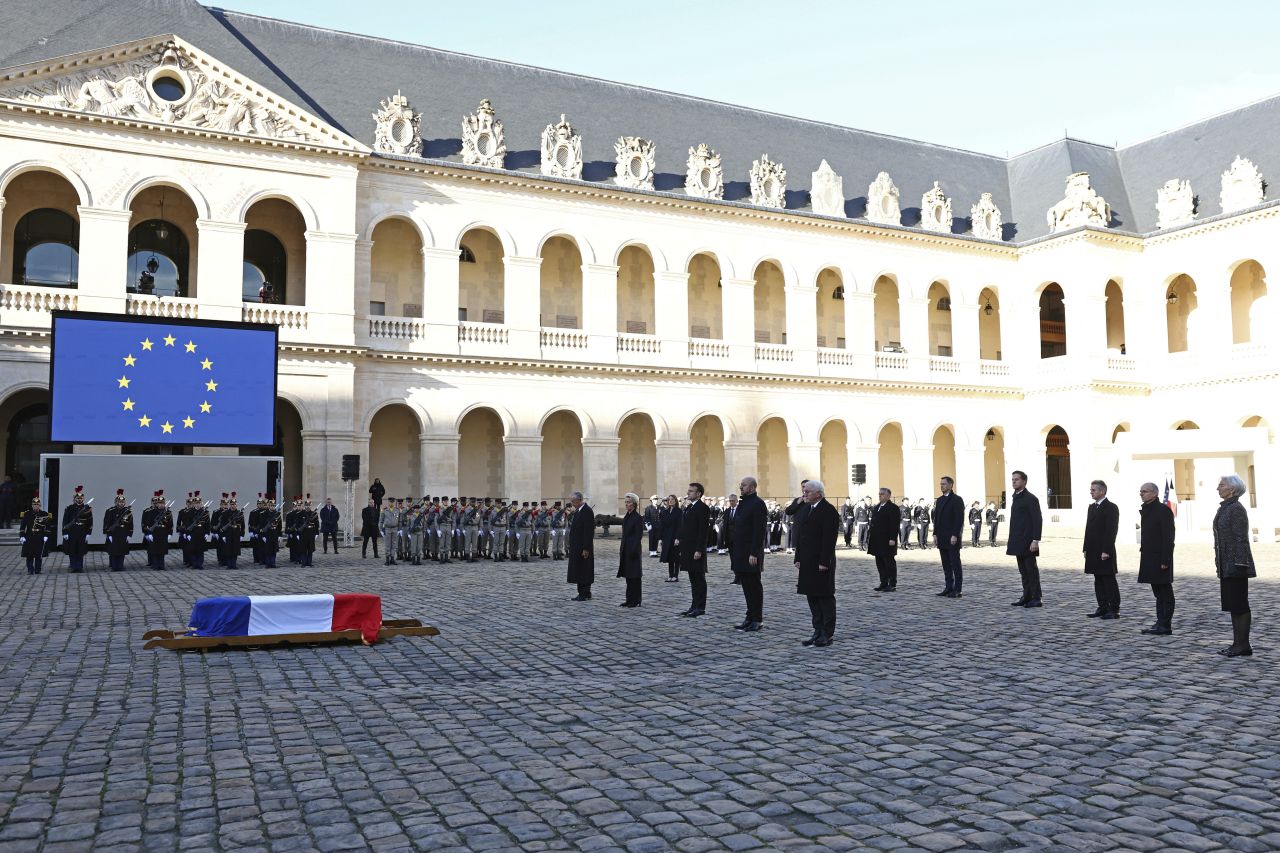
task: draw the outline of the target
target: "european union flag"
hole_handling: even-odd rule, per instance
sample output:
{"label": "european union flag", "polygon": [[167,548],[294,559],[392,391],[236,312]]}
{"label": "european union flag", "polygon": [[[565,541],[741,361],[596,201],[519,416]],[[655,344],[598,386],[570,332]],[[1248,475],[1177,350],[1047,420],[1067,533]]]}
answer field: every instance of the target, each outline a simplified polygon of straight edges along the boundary
{"label": "european union flag", "polygon": [[278,331],[274,326],[177,320],[121,318],[113,315],[55,312],[51,364],[51,439],[56,442],[126,444],[273,445]]}

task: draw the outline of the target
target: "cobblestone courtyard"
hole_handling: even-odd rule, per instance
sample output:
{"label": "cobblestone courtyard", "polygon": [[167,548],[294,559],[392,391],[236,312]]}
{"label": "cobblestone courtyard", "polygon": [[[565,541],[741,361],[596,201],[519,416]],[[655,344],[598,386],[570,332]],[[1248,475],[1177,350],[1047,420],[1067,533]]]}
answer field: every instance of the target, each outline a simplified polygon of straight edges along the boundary
{"label": "cobblestone courtyard", "polygon": [[[1180,545],[1174,637],[1140,636],[1154,615],[1150,589],[1135,584],[1136,548],[1121,549],[1123,618],[1109,623],[1084,618],[1095,604],[1073,540],[1046,542],[1044,610],[1013,609],[1018,573],[1000,550],[966,550],[965,598],[943,600],[935,550],[903,554],[899,593],[876,595],[870,560],[841,551],[838,637],[830,649],[805,649],[809,614],[785,556],[767,562],[765,631],[749,636],[731,630],[744,610],[724,557],[713,559],[708,616],[684,620],[688,583],[665,584],[656,561],[646,561],[644,607],[624,611],[613,540],[602,541],[595,601],[573,604],[562,563],[384,566],[348,550],[308,571],[298,568],[149,572],[135,554],[129,573],[108,574],[100,554],[87,575],[67,575],[59,555],[39,578],[25,576],[14,548],[0,552],[5,595],[0,611],[0,851],[111,849],[408,850],[412,849],[735,850],[1280,850],[1280,635],[1273,617],[1280,605],[1280,546],[1257,547],[1262,577],[1252,585],[1256,657],[1229,661],[1212,652],[1231,641],[1205,545]],[[387,618],[416,617],[443,630],[437,639],[399,639],[380,645],[183,654],[141,649],[145,629],[182,626],[196,596],[321,591],[379,592]]]}

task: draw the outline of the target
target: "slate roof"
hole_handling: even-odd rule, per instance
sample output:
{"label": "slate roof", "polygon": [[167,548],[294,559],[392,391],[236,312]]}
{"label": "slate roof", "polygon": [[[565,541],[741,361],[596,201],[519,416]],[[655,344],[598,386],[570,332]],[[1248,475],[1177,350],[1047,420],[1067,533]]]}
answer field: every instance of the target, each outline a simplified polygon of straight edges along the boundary
{"label": "slate roof", "polygon": [[1269,141],[1280,137],[1280,96],[1119,149],[1066,138],[1009,159],[602,80],[201,6],[196,0],[4,0],[0,5],[0,68],[172,33],[372,147],[375,127],[370,116],[381,100],[399,89],[422,114],[423,156],[460,161],[460,122],[484,98],[490,98],[507,134],[507,168],[538,173],[541,130],[564,113],[583,139],[586,181],[608,181],[614,174],[614,141],[624,134],[653,139],[657,146],[656,189],[682,192],[688,148],[705,141],[723,157],[726,200],[748,200],[750,163],[764,152],[788,170],[787,208],[807,210],[810,176],[824,157],[844,180],[847,215],[862,217],[867,187],[881,170],[889,172],[900,191],[904,226],[919,223],[919,200],[936,179],[954,203],[956,234],[968,231],[968,207],[987,191],[1004,214],[1006,239],[1020,242],[1047,234],[1045,210],[1062,198],[1065,178],[1075,171],[1089,171],[1093,187],[1113,206],[1112,228],[1138,233],[1156,230],[1155,190],[1169,178],[1189,178],[1200,199],[1200,219],[1219,213],[1218,178],[1238,153],[1252,159],[1264,174],[1280,174],[1280,147]]}

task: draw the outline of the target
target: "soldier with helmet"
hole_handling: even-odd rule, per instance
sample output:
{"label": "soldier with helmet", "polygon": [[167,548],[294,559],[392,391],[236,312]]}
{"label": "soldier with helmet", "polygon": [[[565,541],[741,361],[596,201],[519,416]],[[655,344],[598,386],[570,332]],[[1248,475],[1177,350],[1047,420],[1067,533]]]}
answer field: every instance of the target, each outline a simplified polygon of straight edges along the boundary
{"label": "soldier with helmet", "polygon": [[88,551],[88,536],[92,533],[93,523],[92,507],[85,502],[84,485],[77,485],[74,491],[73,502],[65,508],[62,518],[62,550],[68,558],[70,572],[79,573],[84,571],[84,558]]}
{"label": "soldier with helmet", "polygon": [[315,547],[315,541],[320,529],[318,512],[313,509],[311,497],[308,492],[304,499],[297,535],[297,546],[302,567],[312,567]]}
{"label": "soldier with helmet", "polygon": [[258,494],[255,508],[247,515],[247,527],[251,545],[252,560],[255,565],[259,565],[265,562],[262,537],[263,533],[263,527],[266,522],[269,512],[263,492]]}
{"label": "soldier with helmet", "polygon": [[220,540],[222,544],[222,555],[228,569],[236,569],[245,521],[242,511],[237,507],[237,493],[233,491],[228,495],[227,506],[220,519],[219,526]]}
{"label": "soldier with helmet", "polygon": [[102,533],[106,536],[105,548],[109,556],[110,571],[124,571],[124,557],[129,552],[130,539],[134,531],[134,519],[130,503],[126,499],[124,489],[117,489],[114,505],[104,513]]}
{"label": "soldier with helmet", "polygon": [[40,497],[37,495],[32,498],[31,507],[21,518],[19,532],[22,556],[26,559],[26,568],[29,575],[40,574],[48,540],[52,534],[54,521],[52,514],[42,509]]}
{"label": "soldier with helmet", "polygon": [[271,493],[267,493],[263,502],[266,513],[259,535],[263,565],[268,568],[275,568],[280,534],[282,530],[282,523],[281,514],[275,503],[275,496]]}
{"label": "soldier with helmet", "polygon": [[173,518],[170,509],[166,506],[162,490],[158,490],[152,497],[151,506],[143,512],[141,523],[149,567],[154,570],[163,571],[170,537],[173,530]]}

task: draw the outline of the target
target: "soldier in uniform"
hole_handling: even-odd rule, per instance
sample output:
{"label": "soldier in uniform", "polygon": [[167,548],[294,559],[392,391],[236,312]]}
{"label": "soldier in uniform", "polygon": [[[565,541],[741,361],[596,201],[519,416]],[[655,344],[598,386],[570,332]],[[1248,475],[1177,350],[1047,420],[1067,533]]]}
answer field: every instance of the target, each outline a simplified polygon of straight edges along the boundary
{"label": "soldier in uniform", "polygon": [[302,520],[302,495],[295,495],[292,501],[292,506],[284,518],[284,522],[290,564],[300,564],[301,557],[298,545],[298,535]]}
{"label": "soldier in uniform", "polygon": [[407,517],[409,536],[409,553],[411,564],[417,566],[421,565],[423,549],[425,526],[425,515],[423,506],[416,502],[410,507]]}
{"label": "soldier in uniform", "polygon": [[920,498],[914,509],[913,516],[917,533],[918,546],[922,549],[926,549],[930,547],[928,543],[928,534],[932,519],[932,508],[930,504],[925,498]]}
{"label": "soldier in uniform", "polygon": [[199,499],[199,491],[188,494],[186,508],[179,513],[178,524],[179,541],[184,557],[184,565],[197,569],[203,569],[205,546],[209,532],[209,514]]}
{"label": "soldier in uniform", "polygon": [[521,509],[517,516],[516,523],[518,542],[518,554],[521,562],[529,562],[530,550],[532,538],[533,510],[531,510],[529,502],[522,502]]}
{"label": "soldier in uniform", "polygon": [[451,556],[461,560],[466,560],[465,547],[464,516],[466,505],[466,498],[452,498],[450,502],[451,545]]}
{"label": "soldier in uniform", "polygon": [[975,548],[980,547],[980,541],[982,522],[982,511],[980,501],[973,501],[968,511],[967,517],[971,532],[971,547]]}
{"label": "soldier in uniform", "polygon": [[40,497],[37,495],[32,498],[30,510],[21,516],[19,532],[22,556],[26,559],[26,567],[28,575],[41,574],[42,562],[49,537],[53,534],[53,515],[42,510]]}
{"label": "soldier in uniform", "polygon": [[193,506],[193,494],[189,492],[183,507],[176,516],[176,527],[179,537],[179,544],[183,557],[183,566],[188,567],[192,566],[190,549],[187,539],[188,526],[194,511]]}
{"label": "soldier in uniform", "polygon": [[276,568],[276,560],[279,538],[282,531],[282,520],[280,510],[276,505],[274,493],[266,493],[264,503],[266,511],[259,535],[261,546],[263,565],[268,568]]}
{"label": "soldier in uniform", "polygon": [[313,563],[315,540],[320,530],[319,513],[313,509],[309,492],[305,497],[298,534],[298,548],[302,567],[311,567]]}
{"label": "soldier in uniform", "polygon": [[466,500],[466,505],[462,512],[463,516],[462,521],[464,534],[463,559],[467,562],[475,562],[477,558],[477,544],[480,522],[480,512],[477,498],[471,497]]}
{"label": "soldier in uniform", "polygon": [[516,507],[516,501],[512,498],[509,502],[509,508],[507,520],[507,555],[510,560],[515,561],[519,559],[520,548],[519,543],[520,536],[517,524],[519,519],[520,510]]}
{"label": "soldier in uniform", "polygon": [[550,520],[550,511],[544,499],[534,511],[533,519],[536,538],[538,555],[543,559],[549,558],[550,536],[551,529]]}
{"label": "soldier in uniform", "polygon": [[109,564],[111,571],[124,571],[124,559],[129,549],[129,541],[134,531],[134,520],[131,508],[126,502],[124,490],[118,488],[113,508],[108,508],[104,514],[102,531],[106,536],[105,546],[109,556]]}
{"label": "soldier in uniform", "polygon": [[228,498],[226,510],[222,514],[219,524],[220,537],[227,568],[236,569],[245,522],[242,511],[237,507],[237,499],[236,492],[231,492]]}
{"label": "soldier in uniform", "polygon": [[84,571],[84,558],[88,550],[87,538],[91,534],[93,526],[92,508],[85,501],[83,485],[77,485],[74,491],[73,502],[65,508],[62,518],[62,549],[68,558],[70,572],[79,573]]}
{"label": "soldier in uniform", "polygon": [[659,557],[658,548],[661,533],[660,528],[660,514],[662,509],[657,494],[650,497],[650,505],[644,510],[643,517],[644,528],[648,535],[649,557]]}
{"label": "soldier in uniform", "polygon": [[867,541],[873,508],[871,496],[864,496],[862,503],[855,509],[855,521],[857,529],[858,546],[864,553],[867,549]]}
{"label": "soldier in uniform", "polygon": [[719,520],[723,510],[722,502],[714,501],[709,497],[705,499],[708,508],[708,528],[705,546],[706,551],[715,553],[717,549]]}
{"label": "soldier in uniform", "polygon": [[565,557],[565,535],[567,527],[567,521],[566,512],[561,501],[555,501],[552,506],[551,517],[551,544],[553,559],[559,560]]}
{"label": "soldier in uniform", "polygon": [[489,558],[492,532],[492,519],[493,513],[492,498],[485,497],[479,512],[478,557]]}
{"label": "soldier in uniform", "polygon": [[491,557],[497,562],[503,562],[506,558],[508,513],[508,509],[503,499],[497,499],[492,521],[492,532],[493,540],[491,548]]}
{"label": "soldier in uniform", "polygon": [[222,493],[219,503],[219,508],[211,513],[210,520],[210,535],[218,565],[222,567],[226,567],[225,550],[221,534],[221,521],[227,510],[228,493]]}
{"label": "soldier in uniform", "polygon": [[910,541],[913,525],[914,509],[909,499],[904,497],[900,502],[899,545],[902,550],[910,550]]}
{"label": "soldier in uniform", "polygon": [[786,518],[781,508],[771,501],[766,506],[768,529],[768,552],[775,552],[781,550],[783,546],[783,537],[786,530]]}
{"label": "soldier in uniform", "polygon": [[262,539],[262,530],[267,517],[268,511],[263,493],[258,493],[256,506],[247,516],[247,525],[251,546],[252,559],[255,565],[260,565],[264,563]]}
{"label": "soldier in uniform", "polygon": [[439,541],[439,532],[438,528],[440,507],[438,498],[426,503],[423,508],[423,517],[424,555],[425,559],[439,559],[438,545]]}
{"label": "soldier in uniform", "polygon": [[153,496],[150,507],[142,513],[141,524],[149,567],[154,570],[163,571],[165,558],[168,550],[169,538],[173,530],[173,518],[170,508],[166,506],[162,490],[158,490]]}
{"label": "soldier in uniform", "polygon": [[989,545],[995,548],[999,522],[999,513],[994,502],[989,502],[985,510],[984,517],[985,522],[988,528],[989,538]]}
{"label": "soldier in uniform", "polygon": [[396,565],[397,543],[399,535],[399,515],[394,506],[394,501],[388,500],[381,513],[379,521],[385,548],[385,565]]}

